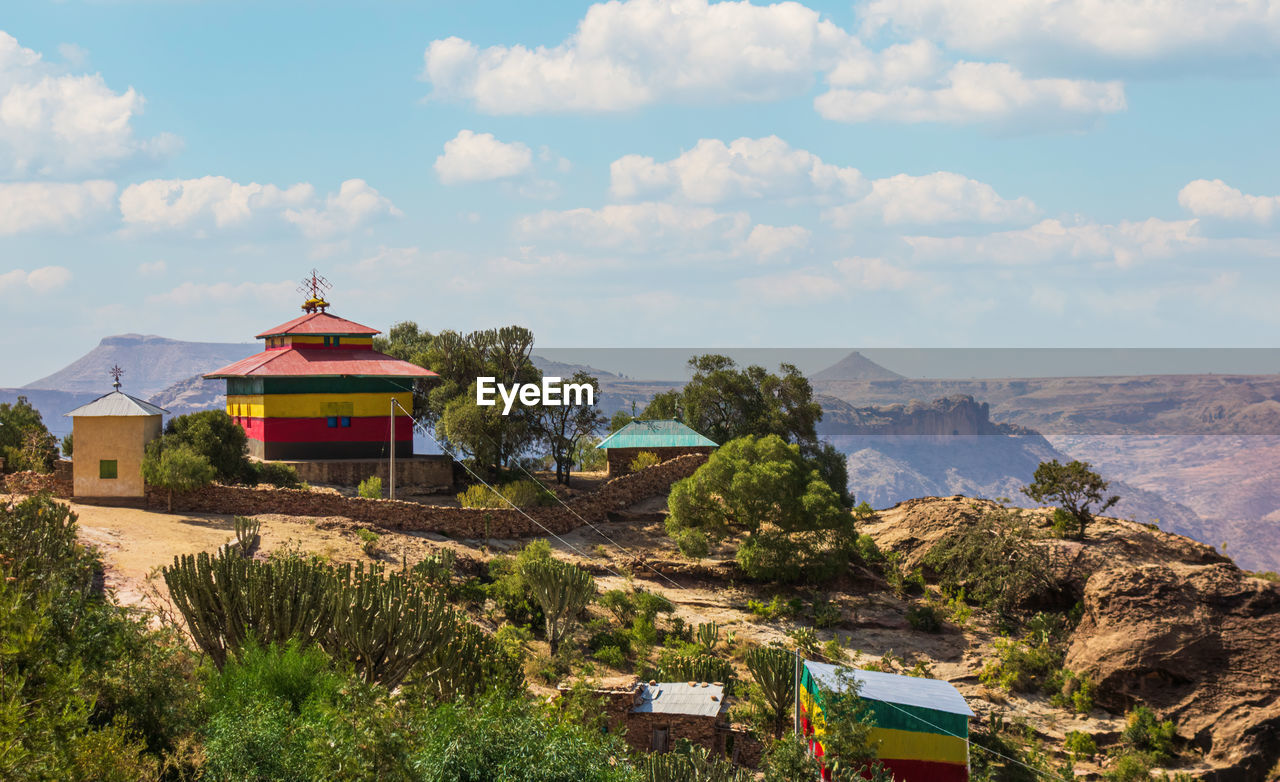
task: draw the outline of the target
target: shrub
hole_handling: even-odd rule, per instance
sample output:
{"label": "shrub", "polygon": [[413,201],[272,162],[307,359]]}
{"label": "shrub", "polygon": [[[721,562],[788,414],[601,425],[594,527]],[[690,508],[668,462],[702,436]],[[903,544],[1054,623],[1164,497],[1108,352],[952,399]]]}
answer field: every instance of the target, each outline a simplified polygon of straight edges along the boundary
{"label": "shrub", "polygon": [[247,451],[247,437],[243,428],[222,410],[209,410],[173,417],[167,424],[165,430],[167,437],[190,446],[192,450],[204,457],[213,468],[216,480],[224,483],[253,482],[257,475],[250,462]]}
{"label": "shrub", "polygon": [[380,499],[383,495],[383,483],[381,478],[377,475],[368,477],[359,484],[357,490],[358,496],[368,499]]}
{"label": "shrub", "polygon": [[1148,706],[1138,705],[1126,714],[1126,725],[1121,734],[1121,741],[1124,746],[1133,751],[1148,754],[1153,765],[1171,761],[1175,757],[1174,740],[1176,729],[1172,721],[1160,721]]}
{"label": "shrub", "polygon": [[835,603],[824,599],[814,600],[812,608],[814,627],[821,629],[831,628],[839,624],[844,618],[839,606]]}
{"label": "shrub", "polygon": [[1076,760],[1084,760],[1092,757],[1097,754],[1098,750],[1095,740],[1090,734],[1078,731],[1071,731],[1067,733],[1064,747],[1072,756]]}
{"label": "shrub", "polygon": [[365,554],[372,557],[377,555],[380,536],[371,530],[362,528],[355,531],[361,542],[361,547]]}
{"label": "shrub", "polygon": [[1061,667],[1064,656],[1061,640],[1051,629],[1031,630],[1021,638],[1016,639],[1002,638],[995,641],[996,658],[988,662],[980,673],[980,681],[984,684],[1015,692],[1031,692],[1049,686]]}
{"label": "shrub", "polygon": [[799,598],[792,598],[786,601],[782,600],[781,596],[775,595],[768,604],[754,599],[748,599],[747,606],[747,611],[757,617],[768,620],[794,617],[801,612],[803,605]]}
{"label": "shrub", "polygon": [[641,451],[634,457],[629,465],[629,470],[633,472],[641,471],[650,467],[655,466],[661,462],[660,458],[656,453],[647,451]]}
{"label": "shrub", "polygon": [[819,646],[817,636],[813,629],[808,627],[801,627],[786,633],[792,642],[797,650],[807,657],[817,657]]}
{"label": "shrub", "polygon": [[257,474],[257,480],[261,483],[267,483],[278,488],[299,488],[302,484],[295,468],[291,465],[279,462],[256,462],[253,467]]}
{"label": "shrub", "polygon": [[481,484],[474,484],[456,496],[460,505],[469,508],[508,508],[513,505],[519,508],[551,504],[555,502],[554,498],[543,488],[534,481],[525,479],[509,482],[498,487],[497,492]]}
{"label": "shrub", "polygon": [[939,633],[942,629],[942,623],[935,609],[929,605],[919,605],[909,609],[906,614],[906,618],[912,629],[923,632],[932,633]]}
{"label": "shrub", "polygon": [[173,494],[193,491],[212,482],[215,476],[215,470],[206,457],[197,452],[188,444],[175,440],[170,436],[162,436],[148,444],[141,467],[142,474],[146,483],[167,492],[167,508],[172,511]]}
{"label": "shrub", "polygon": [[617,646],[605,646],[596,650],[592,657],[597,660],[616,669],[623,669],[626,664],[626,657],[622,650]]}

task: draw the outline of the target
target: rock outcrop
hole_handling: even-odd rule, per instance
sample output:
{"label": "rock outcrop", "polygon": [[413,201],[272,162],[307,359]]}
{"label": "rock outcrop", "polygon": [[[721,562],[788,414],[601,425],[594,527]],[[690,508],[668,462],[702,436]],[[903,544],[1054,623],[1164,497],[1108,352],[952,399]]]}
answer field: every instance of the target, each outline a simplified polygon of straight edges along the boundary
{"label": "rock outcrop", "polygon": [[1204,752],[1206,761],[1219,769],[1206,778],[1228,782],[1264,782],[1280,754],[1280,585],[1248,576],[1231,564],[1192,565],[1169,563],[1105,569],[1092,574],[1084,593],[1085,614],[1068,653],[1066,667],[1087,674],[1097,683],[1098,703],[1117,712],[1140,700],[1177,724],[1179,734]]}
{"label": "rock outcrop", "polygon": [[[1280,584],[1249,576],[1214,548],[1146,524],[1111,518],[1097,518],[1083,542],[1040,536],[1036,544],[1050,548],[1060,590],[1084,602],[1084,617],[1074,633],[1065,662],[1066,668],[1088,675],[1097,685],[1096,703],[1118,714],[1140,701],[1177,725],[1179,735],[1202,753],[1209,769],[1200,776],[1214,782],[1266,782],[1280,755]],[[1000,507],[993,502],[959,497],[913,499],[882,512],[861,527],[885,550],[900,552],[907,567],[917,566],[936,543]],[[1051,513],[1041,510],[1027,512],[1031,523],[1047,531]]]}

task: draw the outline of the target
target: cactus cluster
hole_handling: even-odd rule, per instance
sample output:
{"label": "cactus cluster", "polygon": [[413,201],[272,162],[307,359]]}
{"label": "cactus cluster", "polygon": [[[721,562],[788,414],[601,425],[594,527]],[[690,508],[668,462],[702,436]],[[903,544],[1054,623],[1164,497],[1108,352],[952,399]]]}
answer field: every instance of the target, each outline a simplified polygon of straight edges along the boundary
{"label": "cactus cluster", "polygon": [[162,572],[174,604],[183,615],[193,638],[219,668],[252,637],[263,644],[282,644],[290,639],[318,644],[334,658],[350,661],[360,678],[395,688],[417,663],[449,645],[458,635],[459,624],[466,621],[428,584],[403,572],[387,573],[381,565],[333,568],[316,561],[293,557],[261,561],[245,559],[227,550],[217,556],[204,553],[179,557]]}
{"label": "cactus cluster", "polygon": [[797,663],[796,656],[791,652],[780,647],[766,646],[753,648],[746,656],[746,664],[755,682],[763,694],[770,711],[774,736],[780,736],[786,723],[795,698],[795,676]]}
{"label": "cactus cluster", "polygon": [[753,778],[750,774],[725,760],[715,756],[702,747],[687,744],[674,751],[660,754],[651,754],[645,757],[640,766],[642,782],[748,782]]}
{"label": "cactus cluster", "polygon": [[261,528],[261,521],[255,518],[236,515],[232,518],[236,544],[243,556],[248,556],[257,542]]}
{"label": "cactus cluster", "polygon": [[713,652],[719,641],[720,631],[719,625],[715,621],[707,623],[700,623],[697,627],[696,637],[698,642],[708,653]]}
{"label": "cactus cluster", "polygon": [[578,616],[596,594],[594,578],[586,571],[570,563],[548,558],[530,561],[522,567],[521,574],[529,588],[531,594],[544,611],[546,635],[552,656],[557,652],[560,643],[572,627]]}

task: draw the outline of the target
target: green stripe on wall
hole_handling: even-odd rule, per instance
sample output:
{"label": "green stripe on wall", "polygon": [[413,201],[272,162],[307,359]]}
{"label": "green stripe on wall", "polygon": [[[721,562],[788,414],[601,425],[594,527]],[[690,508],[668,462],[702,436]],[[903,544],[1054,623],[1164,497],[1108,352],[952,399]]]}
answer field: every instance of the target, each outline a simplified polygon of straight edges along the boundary
{"label": "green stripe on wall", "polygon": [[413,391],[415,381],[410,378],[355,377],[351,378],[317,377],[288,377],[284,378],[227,378],[227,393],[231,395],[263,394],[350,393],[385,393],[399,391]]}

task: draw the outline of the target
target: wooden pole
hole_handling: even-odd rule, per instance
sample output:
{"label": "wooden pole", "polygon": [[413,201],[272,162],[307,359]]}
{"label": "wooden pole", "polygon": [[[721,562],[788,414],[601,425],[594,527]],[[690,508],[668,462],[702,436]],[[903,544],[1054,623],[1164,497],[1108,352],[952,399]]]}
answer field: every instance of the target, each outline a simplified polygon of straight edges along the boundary
{"label": "wooden pole", "polygon": [[396,479],[395,466],[395,453],[396,449],[395,426],[395,411],[396,401],[393,395],[390,405],[390,432],[389,436],[390,450],[389,473],[389,499],[395,500],[395,483]]}

